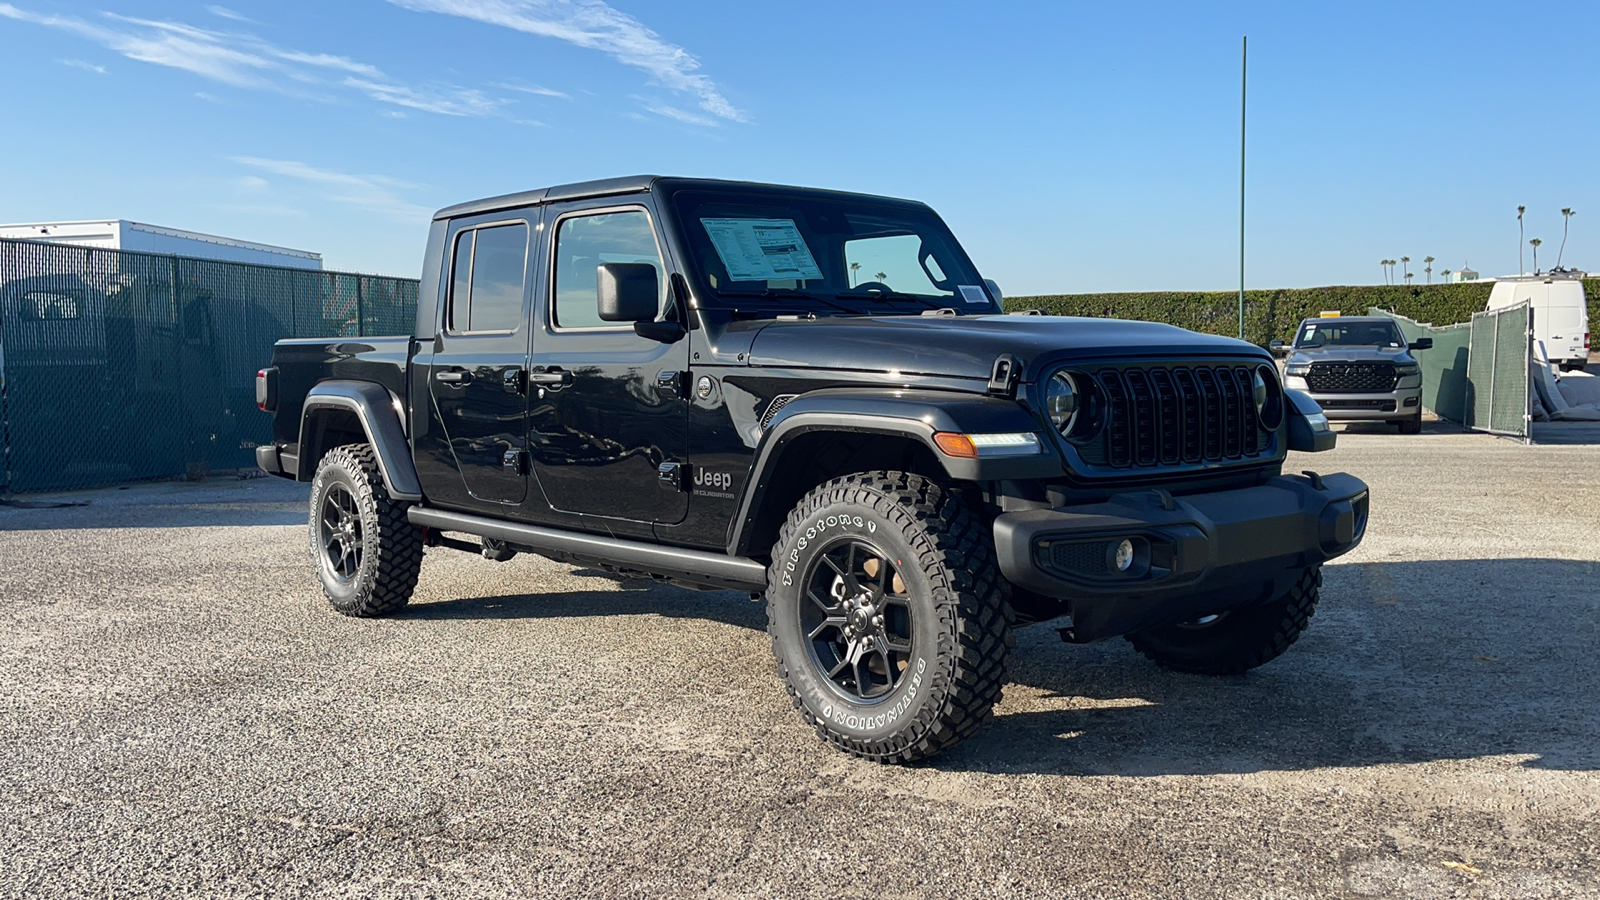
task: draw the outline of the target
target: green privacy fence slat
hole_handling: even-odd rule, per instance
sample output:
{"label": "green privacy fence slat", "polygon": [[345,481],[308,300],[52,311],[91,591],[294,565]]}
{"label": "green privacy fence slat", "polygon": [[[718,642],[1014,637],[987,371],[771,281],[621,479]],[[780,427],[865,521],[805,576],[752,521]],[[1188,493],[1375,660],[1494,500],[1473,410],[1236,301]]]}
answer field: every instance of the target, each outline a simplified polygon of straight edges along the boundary
{"label": "green privacy fence slat", "polygon": [[417,280],[255,265],[0,239],[0,491],[19,492],[61,490],[254,466],[253,448],[269,438],[270,417],[255,407],[253,372],[270,361],[273,342],[286,337],[328,337],[410,333],[417,300]]}
{"label": "green privacy fence slat", "polygon": [[1396,321],[1409,343],[1424,337],[1433,338],[1433,349],[1413,352],[1421,367],[1423,378],[1422,406],[1444,419],[1463,424],[1467,421],[1467,389],[1470,325],[1464,323],[1440,327],[1418,322],[1386,310],[1370,308],[1368,315],[1388,315]]}

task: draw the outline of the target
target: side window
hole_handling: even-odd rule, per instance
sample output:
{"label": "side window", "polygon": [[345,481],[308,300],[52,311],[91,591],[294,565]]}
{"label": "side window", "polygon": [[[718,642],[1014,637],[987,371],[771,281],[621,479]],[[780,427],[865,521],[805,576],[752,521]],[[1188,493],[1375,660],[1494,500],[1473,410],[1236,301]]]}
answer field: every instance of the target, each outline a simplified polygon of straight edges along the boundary
{"label": "side window", "polygon": [[522,321],[529,230],[525,224],[517,223],[463,231],[458,235],[453,260],[448,327],[453,332],[515,331]]}
{"label": "side window", "polygon": [[[921,238],[913,233],[862,238],[846,241],[844,249],[848,280],[851,287],[869,283],[883,284],[899,293],[940,296],[952,293],[936,286],[919,260],[923,244]],[[934,278],[945,278],[931,254],[926,260]]]}
{"label": "side window", "polygon": [[615,262],[648,263],[655,267],[662,303],[666,298],[667,280],[650,219],[642,209],[565,218],[561,221],[556,234],[553,305],[554,324],[564,329],[615,325],[599,319],[597,297],[597,269],[600,264]]}

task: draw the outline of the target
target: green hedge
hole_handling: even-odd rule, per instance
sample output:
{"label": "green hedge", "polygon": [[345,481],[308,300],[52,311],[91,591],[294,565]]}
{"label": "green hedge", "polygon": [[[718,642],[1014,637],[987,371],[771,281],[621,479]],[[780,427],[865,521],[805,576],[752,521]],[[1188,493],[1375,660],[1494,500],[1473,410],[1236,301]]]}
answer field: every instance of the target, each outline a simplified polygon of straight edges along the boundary
{"label": "green hedge", "polygon": [[[1300,321],[1328,309],[1350,315],[1364,315],[1368,307],[1383,307],[1420,322],[1445,325],[1469,321],[1472,313],[1484,310],[1492,284],[1467,282],[1459,284],[1416,285],[1336,286],[1296,289],[1254,290],[1245,292],[1245,338],[1263,346],[1273,339],[1289,340]],[[1050,295],[1006,298],[1007,310],[1038,309],[1049,315],[1104,317],[1164,322],[1197,331],[1232,336],[1238,334],[1238,292],[1163,292]],[[1584,280],[1591,324],[1600,322],[1600,279]]]}

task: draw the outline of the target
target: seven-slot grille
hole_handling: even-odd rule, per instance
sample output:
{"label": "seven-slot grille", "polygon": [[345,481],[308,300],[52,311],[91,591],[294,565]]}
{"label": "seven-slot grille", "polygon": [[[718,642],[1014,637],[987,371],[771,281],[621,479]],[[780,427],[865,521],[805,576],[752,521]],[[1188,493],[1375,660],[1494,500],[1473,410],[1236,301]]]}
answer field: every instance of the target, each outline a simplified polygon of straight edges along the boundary
{"label": "seven-slot grille", "polygon": [[1313,363],[1306,378],[1310,390],[1319,393],[1369,392],[1388,392],[1394,390],[1396,382],[1395,366],[1389,363]]}
{"label": "seven-slot grille", "polygon": [[1100,435],[1078,448],[1085,462],[1121,468],[1172,466],[1243,460],[1257,457],[1269,447],[1271,434],[1261,428],[1254,406],[1252,366],[1199,365],[1195,366],[1104,368],[1090,375],[1106,400],[1105,421]]}

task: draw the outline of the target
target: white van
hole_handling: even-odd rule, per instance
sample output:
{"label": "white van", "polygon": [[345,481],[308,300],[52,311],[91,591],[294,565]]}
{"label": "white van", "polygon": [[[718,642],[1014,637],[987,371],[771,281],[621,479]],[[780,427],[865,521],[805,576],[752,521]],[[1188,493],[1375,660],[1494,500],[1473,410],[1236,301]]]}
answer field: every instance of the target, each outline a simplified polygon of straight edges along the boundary
{"label": "white van", "polygon": [[1492,311],[1530,300],[1533,311],[1534,340],[1543,342],[1549,360],[1564,369],[1582,369],[1589,358],[1590,338],[1586,301],[1580,274],[1562,272],[1500,278],[1495,280],[1486,309]]}

